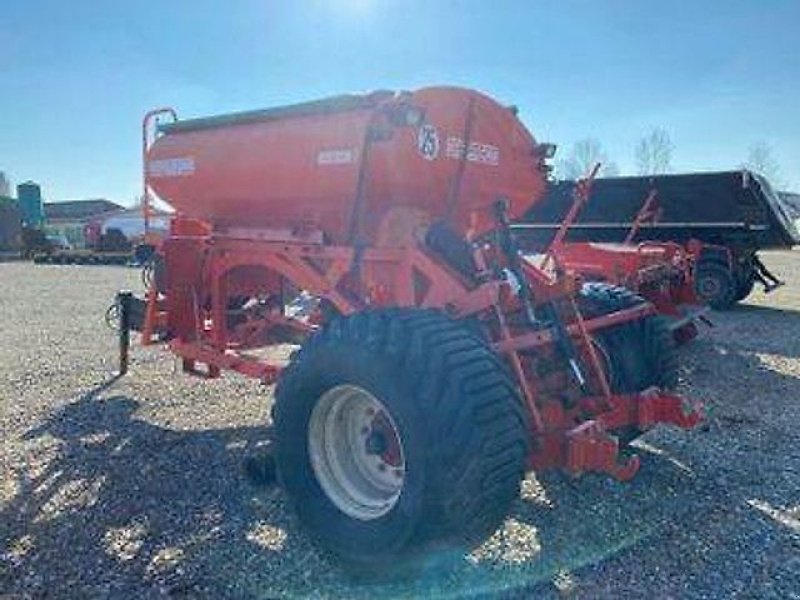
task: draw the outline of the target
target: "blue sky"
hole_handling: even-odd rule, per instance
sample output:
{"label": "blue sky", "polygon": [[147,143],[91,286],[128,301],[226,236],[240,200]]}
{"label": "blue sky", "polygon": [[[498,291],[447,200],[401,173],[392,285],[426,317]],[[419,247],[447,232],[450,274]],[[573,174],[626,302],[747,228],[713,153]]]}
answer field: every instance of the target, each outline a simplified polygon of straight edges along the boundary
{"label": "blue sky", "polygon": [[768,142],[787,186],[800,190],[800,1],[553,1],[335,0],[293,1],[158,1],[3,0],[0,10],[0,164],[15,183],[29,178],[40,182],[49,201],[100,196],[130,204],[140,189],[139,122],[146,109],[171,104],[185,117],[270,106],[344,92],[381,88],[408,89],[440,82],[478,88],[507,103],[519,105],[523,119],[538,139],[557,143],[564,152],[574,140],[597,137],[623,172],[634,172],[633,149],[638,139],[654,127],[665,127],[674,142],[674,170],[733,169],[745,160],[751,144]]}

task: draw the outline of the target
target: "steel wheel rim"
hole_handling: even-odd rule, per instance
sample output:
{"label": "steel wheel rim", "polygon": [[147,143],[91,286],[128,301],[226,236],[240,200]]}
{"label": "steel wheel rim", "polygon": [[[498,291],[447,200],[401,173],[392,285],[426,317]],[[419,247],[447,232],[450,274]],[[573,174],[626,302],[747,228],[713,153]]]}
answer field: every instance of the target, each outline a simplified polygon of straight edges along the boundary
{"label": "steel wheel rim", "polygon": [[382,517],[392,510],[401,495],[405,480],[405,456],[399,431],[387,408],[370,392],[356,385],[339,385],[325,392],[318,400],[311,413],[308,431],[308,450],[313,471],[320,486],[330,501],[341,511],[357,520],[368,521]]}

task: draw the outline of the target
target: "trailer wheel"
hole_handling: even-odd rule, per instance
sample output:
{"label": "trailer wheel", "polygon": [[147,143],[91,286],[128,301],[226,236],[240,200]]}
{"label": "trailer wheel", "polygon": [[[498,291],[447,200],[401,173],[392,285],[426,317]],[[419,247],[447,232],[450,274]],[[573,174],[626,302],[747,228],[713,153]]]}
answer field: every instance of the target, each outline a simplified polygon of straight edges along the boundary
{"label": "trailer wheel", "polygon": [[304,344],[282,375],[277,388],[274,416],[277,467],[280,481],[301,522],[322,546],[355,568],[403,567],[430,546],[467,549],[483,541],[501,524],[518,493],[526,462],[529,431],[515,385],[492,349],[462,325],[433,310],[395,309],[338,317]]}
{"label": "trailer wheel", "polygon": [[739,302],[745,299],[752,291],[755,285],[756,279],[756,270],[752,260],[748,260],[737,268],[735,274],[736,289],[735,302]]}
{"label": "trailer wheel", "polygon": [[747,298],[752,292],[755,286],[755,281],[756,281],[754,276],[750,276],[737,282],[737,288],[735,298],[735,302],[739,302]]}
{"label": "trailer wheel", "polygon": [[737,302],[737,295],[739,291],[733,274],[729,268],[721,262],[710,260],[704,260],[699,262],[695,272],[695,291],[699,299],[716,310],[728,310]]}
{"label": "trailer wheel", "polygon": [[[625,323],[600,331],[595,337],[603,352],[609,371],[609,381],[612,391],[619,393],[635,393],[653,386],[672,391],[678,384],[678,359],[675,341],[666,319],[659,315],[650,315],[641,320]],[[647,301],[625,288],[597,282],[583,284],[579,299],[584,316],[595,317],[634,307]],[[627,428],[615,432],[623,448],[645,432],[635,428]]]}

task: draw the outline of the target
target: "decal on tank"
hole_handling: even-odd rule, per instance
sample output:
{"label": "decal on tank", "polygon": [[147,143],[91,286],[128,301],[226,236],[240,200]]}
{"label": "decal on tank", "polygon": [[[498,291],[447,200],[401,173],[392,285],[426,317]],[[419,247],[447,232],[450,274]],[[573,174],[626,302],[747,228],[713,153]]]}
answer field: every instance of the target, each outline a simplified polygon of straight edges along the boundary
{"label": "decal on tank", "polygon": [[[500,158],[500,151],[498,147],[493,145],[477,142],[470,142],[466,154],[466,161],[491,165],[495,166],[499,164]],[[455,137],[448,137],[446,141],[445,155],[449,158],[461,160],[464,156],[464,151],[465,143],[461,138]]]}
{"label": "decal on tank", "polygon": [[349,164],[355,162],[355,152],[353,149],[348,148],[344,149],[337,149],[321,150],[317,155],[316,164],[321,166],[330,165],[334,165]]}
{"label": "decal on tank", "polygon": [[425,124],[420,127],[417,134],[417,148],[424,159],[432,161],[438,157],[440,145],[438,133],[435,127],[429,124]]}
{"label": "decal on tank", "polygon": [[152,177],[177,177],[190,175],[195,172],[195,165],[193,157],[182,157],[175,158],[152,160],[148,162],[147,169],[147,174]]}

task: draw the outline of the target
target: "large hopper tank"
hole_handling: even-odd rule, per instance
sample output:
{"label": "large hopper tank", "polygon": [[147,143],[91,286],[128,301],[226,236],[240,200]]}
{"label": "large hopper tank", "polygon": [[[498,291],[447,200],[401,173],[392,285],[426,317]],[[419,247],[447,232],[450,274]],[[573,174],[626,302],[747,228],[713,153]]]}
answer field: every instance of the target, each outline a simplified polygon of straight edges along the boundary
{"label": "large hopper tank", "polygon": [[356,240],[400,244],[396,238],[433,221],[448,218],[461,233],[485,231],[493,226],[491,207],[499,197],[509,201],[511,217],[519,217],[546,191],[544,150],[517,118],[515,111],[476,91],[449,87],[434,87],[403,93],[382,92],[337,97],[291,106],[161,125],[160,133],[147,154],[146,171],[149,186],[182,215],[202,219],[217,229],[251,228],[294,229],[313,227],[322,231],[329,240],[341,243]]}

